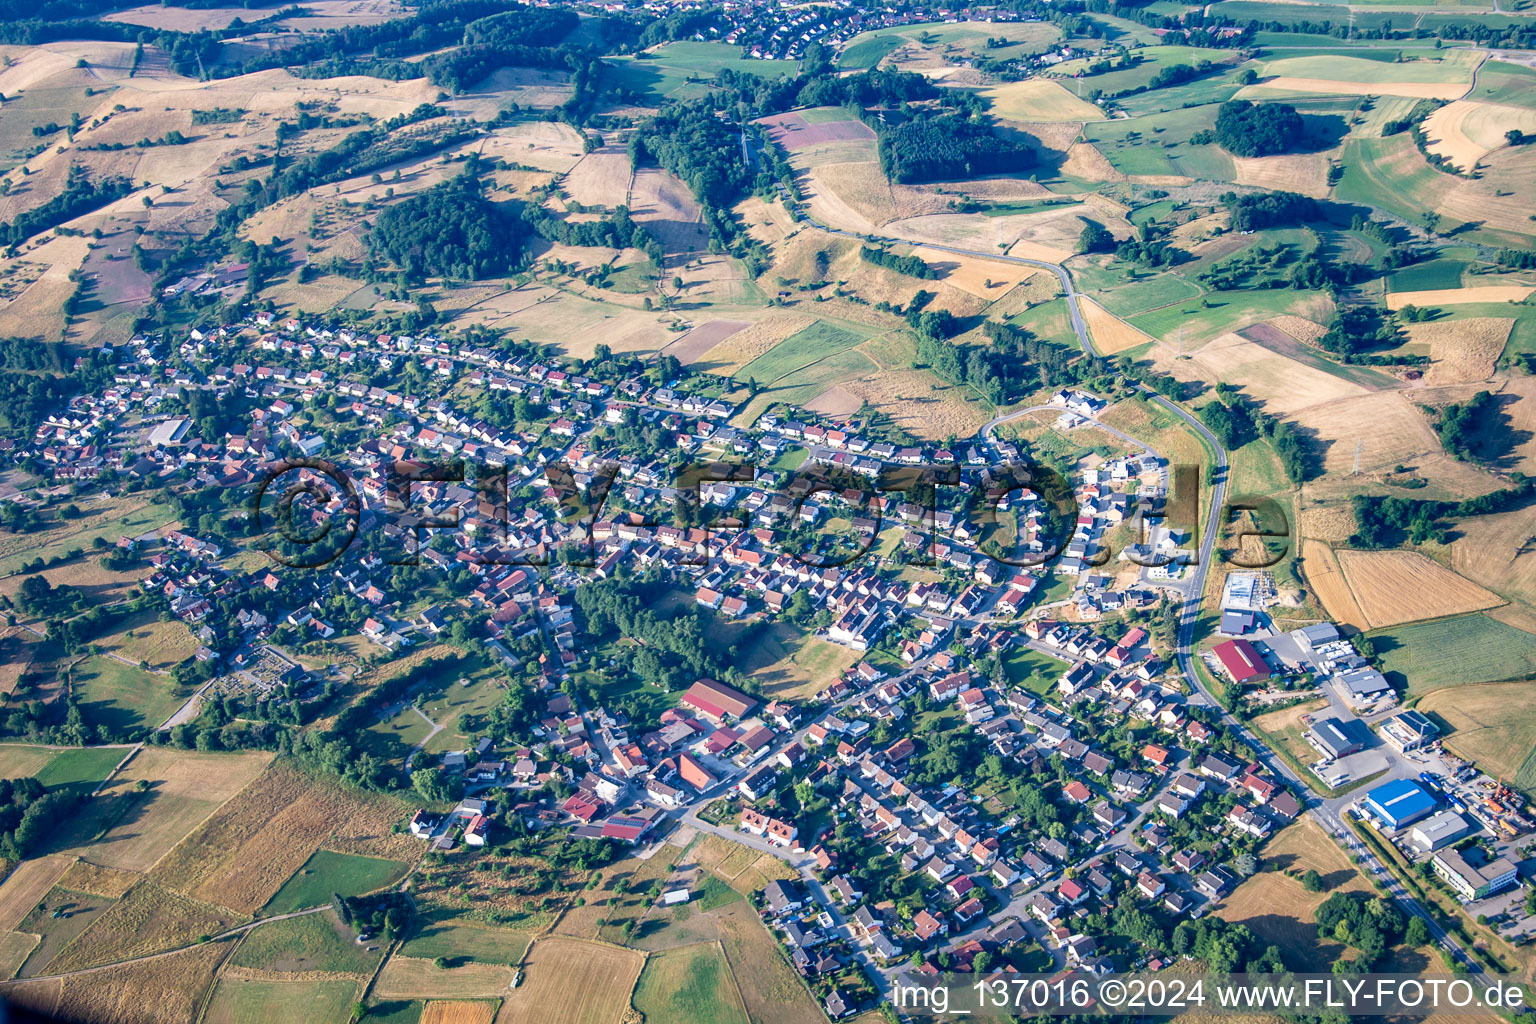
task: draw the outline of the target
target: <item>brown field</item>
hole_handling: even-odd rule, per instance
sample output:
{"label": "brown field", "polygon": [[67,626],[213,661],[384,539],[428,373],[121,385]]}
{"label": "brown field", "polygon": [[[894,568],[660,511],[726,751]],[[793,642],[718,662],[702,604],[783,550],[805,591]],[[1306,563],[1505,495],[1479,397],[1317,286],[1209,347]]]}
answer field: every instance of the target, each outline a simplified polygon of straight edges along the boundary
{"label": "brown field", "polygon": [[693,363],[706,353],[727,339],[753,325],[750,321],[712,320],[699,325],[663,347],[662,352],[674,356],[685,365]]}
{"label": "brown field", "polygon": [[1512,128],[1529,133],[1536,132],[1536,110],[1508,105],[1458,100],[1433,112],[1423,123],[1429,152],[1443,155],[1464,171],[1469,171],[1491,151],[1508,145],[1504,133]]}
{"label": "brown field", "polygon": [[[474,963],[443,969],[435,967],[433,961],[396,955],[391,957],[377,977],[372,991],[377,997],[390,999],[435,998],[447,999],[502,996],[509,992],[514,970],[508,966]],[[526,980],[518,991],[528,986]]]}
{"label": "brown field", "polygon": [[[1322,464],[1326,474],[1338,479],[1347,478],[1353,471],[1357,442],[1360,447],[1360,470],[1366,472],[1413,461],[1416,456],[1440,451],[1440,445],[1423,414],[1398,391],[1381,391],[1307,406],[1296,413],[1293,418],[1304,428],[1315,432],[1316,445],[1325,447]],[[1338,381],[1339,387],[1354,388],[1349,382]]]}
{"label": "brown field", "polygon": [[1315,321],[1299,316],[1284,314],[1270,318],[1267,322],[1299,341],[1309,344],[1315,344],[1326,332],[1326,328]]}
{"label": "brown field", "polygon": [[835,418],[843,418],[854,416],[862,406],[862,400],[839,385],[834,385],[804,405],[807,410]]}
{"label": "brown field", "polygon": [[76,860],[59,880],[58,884],[64,888],[113,899],[119,899],[145,876],[139,873],[103,867],[81,860]]}
{"label": "brown field", "polygon": [[631,163],[627,151],[621,148],[606,147],[584,155],[579,162],[562,180],[562,185],[574,200],[588,206],[618,207],[626,202],[630,185]]}
{"label": "brown field", "polygon": [[[1248,879],[1216,907],[1215,913],[1225,920],[1244,923],[1256,933],[1262,942],[1278,945],[1288,966],[1301,971],[1326,971],[1343,951],[1343,946],[1330,938],[1320,937],[1312,918],[1317,908],[1332,892],[1369,892],[1373,890],[1342,851],[1311,819],[1303,818],[1275,835],[1261,851],[1266,869]],[[1315,869],[1324,877],[1324,892],[1308,893],[1299,881],[1282,872],[1293,871],[1298,875],[1309,869]]]}
{"label": "brown field", "polygon": [[[887,234],[919,243],[946,245],[982,252],[1005,252],[1010,255],[1058,263],[1073,255],[1084,224],[1084,206],[1071,206],[1060,209],[992,217],[982,214],[943,213],[907,218],[891,222],[883,228]],[[1113,231],[1117,222],[1094,210],[1093,218],[1102,222]]]}
{"label": "brown field", "polygon": [[767,126],[769,137],[790,153],[831,142],[858,141],[872,142],[876,137],[874,131],[862,122],[851,118],[809,124],[800,114],[792,112],[759,119],[758,123]]}
{"label": "brown field", "polygon": [[817,217],[833,227],[855,227],[865,233],[896,219],[940,213],[948,208],[950,200],[939,193],[943,186],[920,187],[890,183],[873,160],[861,159],[818,163],[808,174],[806,180],[808,200]]}
{"label": "brown field", "polygon": [[152,883],[145,882],[131,890],[60,951],[47,966],[48,973],[63,973],[192,944],[203,934],[217,934],[244,922],[245,918],[159,888]]}
{"label": "brown field", "polygon": [[701,251],[707,247],[708,235],[703,225],[701,208],[686,185],[669,172],[656,168],[642,168],[635,172],[627,203],[635,220],[654,234],[669,254]]}
{"label": "brown field", "polygon": [[964,437],[974,433],[991,415],[990,409],[979,402],[972,391],[943,383],[927,370],[891,369],[840,382],[842,387],[856,397],[889,416],[895,425],[925,439],[935,440],[951,436]]}
{"label": "brown field", "polygon": [[148,662],[149,670],[167,670],[172,666],[192,656],[197,649],[198,643],[185,623],[178,620],[161,622],[155,612],[145,612],[124,623],[119,629],[98,639],[96,643],[104,649],[134,663]]}
{"label": "brown field", "polygon": [[14,743],[0,744],[0,778],[15,778],[25,776],[33,776],[56,756],[60,748]]}
{"label": "brown field", "polygon": [[754,239],[770,246],[775,246],[800,229],[781,203],[769,202],[754,196],[737,205],[734,210],[749,233]]}
{"label": "brown field", "polygon": [[1475,761],[1482,770],[1492,775],[1513,779],[1531,750],[1536,748],[1536,719],[1529,715],[1512,713],[1512,709],[1536,707],[1536,682],[1522,681],[1455,686],[1433,691],[1420,699],[1415,706],[1420,711],[1436,714],[1453,728],[1453,732],[1444,738],[1446,746],[1462,758]]}
{"label": "brown field", "polygon": [[1524,376],[1507,380],[1499,392],[1500,396],[1514,398],[1513,402],[1502,407],[1507,420],[1508,436],[1513,443],[1510,455],[1511,461],[1519,460],[1514,467],[1529,474],[1536,470],[1536,377]]}
{"label": "brown field", "polygon": [[0,933],[0,980],[7,980],[13,977],[39,943],[39,936],[11,931]]}
{"label": "brown field", "polygon": [[[1536,169],[1523,147],[1506,147],[1489,153],[1483,160],[1478,178],[1446,178],[1451,184],[1450,190],[1438,198],[1437,211],[1449,217],[1482,225],[1484,230],[1516,245],[1529,247],[1534,229],[1530,217],[1536,214]],[[1410,147],[1409,152],[1417,156],[1416,150]]]}
{"label": "brown field", "polygon": [[71,865],[71,857],[47,856],[32,860],[22,861],[0,887],[0,930],[14,931]]}
{"label": "brown field", "polygon": [[362,796],[342,790],[339,786],[307,776],[282,763],[275,764],[156,865],[150,876],[162,885],[194,897],[250,914],[262,906],[323,842],[343,852],[386,856],[417,845],[410,837],[391,835],[391,828],[405,815],[404,806],[384,796]]}
{"label": "brown field", "polygon": [[76,1021],[109,1021],[118,1024],[193,1024],[219,963],[233,946],[227,941],[200,945],[171,956],[109,968],[63,980],[56,1011],[58,1018]]}
{"label": "brown field", "polygon": [[1236,170],[1235,183],[1277,190],[1292,191],[1316,197],[1326,196],[1330,188],[1327,181],[1329,158],[1321,153],[1289,154],[1255,158],[1231,157]]}
{"label": "brown field", "polygon": [[1376,628],[1429,618],[1435,618],[1490,608],[1503,602],[1501,598],[1416,552],[1400,551],[1362,551],[1344,549],[1335,553],[1347,582],[1370,628]]}
{"label": "brown field", "polygon": [[1392,292],[1387,295],[1386,302],[1389,309],[1395,310],[1407,305],[1426,307],[1474,303],[1521,302],[1536,290],[1533,286],[1517,285],[1491,285],[1437,290]]}
{"label": "brown field", "polygon": [[1055,81],[1042,78],[1036,78],[983,89],[983,95],[989,100],[993,114],[1010,120],[1025,122],[1078,122],[1103,119],[1105,114],[1101,110]]}
{"label": "brown field", "polygon": [[426,1002],[419,1024],[492,1024],[499,1004],[488,1001],[437,1000]]}
{"label": "brown field", "polygon": [[1352,510],[1346,505],[1312,506],[1301,510],[1298,516],[1300,537],[1335,543],[1347,540],[1357,528]]}
{"label": "brown field", "polygon": [[824,1024],[826,1019],[820,1007],[783,956],[775,939],[769,934],[751,906],[744,901],[719,909],[715,914],[721,943],[736,979],[750,1018],[755,1021],[771,1021],[775,1024]]}
{"label": "brown field", "polygon": [[1357,603],[1331,547],[1310,538],[1302,541],[1300,570],[1330,618],[1338,623],[1364,629],[1368,621]]}
{"label": "brown field", "polygon": [[[75,845],[65,850],[99,865],[133,871],[146,871],[223,804],[257,777],[272,760],[271,753],[205,754],[168,748],[146,747],[124,767],[80,815],[69,831],[69,840]],[[151,786],[143,795],[133,792],[134,784],[142,778]]]}
{"label": "brown field", "polygon": [[1078,304],[1090,331],[1095,347],[1101,355],[1113,355],[1143,345],[1153,343],[1153,338],[1110,313],[1094,300],[1084,297],[1078,297]]}
{"label": "brown field", "polygon": [[1018,284],[1043,271],[1038,269],[954,254],[919,246],[912,252],[940,274],[939,280],[980,298],[994,300],[1001,297]]}
{"label": "brown field", "polygon": [[44,981],[30,981],[0,985],[0,994],[9,1004],[54,1018],[62,991],[62,981],[58,979]]}
{"label": "brown field", "polygon": [[702,371],[730,376],[784,340],[815,323],[817,318],[806,314],[790,313],[771,315],[732,335],[700,356],[696,361],[695,368]]}
{"label": "brown field", "polygon": [[1454,83],[1404,82],[1373,82],[1367,83],[1284,76],[1278,76],[1242,90],[1239,97],[1257,99],[1280,93],[1293,92],[1367,96],[1396,96],[1410,98],[1456,100],[1467,92],[1467,85]]}
{"label": "brown field", "polygon": [[1226,382],[1239,388],[1267,412],[1278,415],[1290,415],[1300,409],[1365,395],[1365,388],[1320,369],[1311,367],[1234,333],[1226,333],[1179,359],[1176,346],[1163,343],[1152,350],[1158,367],[1183,380],[1199,380],[1207,383]]}
{"label": "brown field", "polygon": [[546,1021],[559,1021],[574,1024],[618,1024],[629,1010],[629,998],[644,962],[644,955],[610,945],[560,937],[536,940],[524,960],[525,978],[517,989],[507,996],[497,1024],[541,1024]]}
{"label": "brown field", "polygon": [[1523,597],[1526,602],[1536,601],[1536,544],[1531,541],[1536,534],[1527,509],[1498,514],[1465,518],[1456,523],[1456,538],[1451,544],[1450,565],[1458,573],[1490,589],[1510,597]]}
{"label": "brown field", "polygon": [[1406,325],[1410,344],[1425,348],[1432,361],[1423,379],[1426,385],[1434,386],[1465,383],[1487,379],[1492,375],[1515,321],[1503,318],[1468,318]]}

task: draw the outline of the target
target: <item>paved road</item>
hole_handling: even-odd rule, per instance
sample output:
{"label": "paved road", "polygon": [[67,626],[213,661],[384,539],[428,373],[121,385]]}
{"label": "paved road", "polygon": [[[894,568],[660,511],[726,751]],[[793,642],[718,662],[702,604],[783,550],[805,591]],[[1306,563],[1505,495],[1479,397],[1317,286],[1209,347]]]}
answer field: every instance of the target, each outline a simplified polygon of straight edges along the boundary
{"label": "paved road", "polygon": [[[1369,849],[1361,844],[1345,825],[1341,815],[1350,798],[1320,801],[1313,796],[1309,787],[1242,722],[1224,710],[1205,687],[1195,669],[1194,634],[1221,524],[1228,484],[1229,454],[1214,435],[1197,417],[1173,402],[1144,388],[1148,400],[1181,418],[1209,447],[1215,455],[1213,488],[1207,525],[1199,547],[1197,562],[1191,567],[1178,630],[1177,663],[1190,688],[1191,703],[1205,703],[1218,710],[1222,723],[1254,750],[1275,775],[1287,780],[1307,804],[1307,809],[1342,847],[1359,857],[1362,864],[1409,913],[1426,921],[1432,936],[1472,973],[1481,971],[1477,963],[1428,914]],[[1069,271],[1059,264],[925,243],[930,248],[959,255],[1039,267],[1052,271],[1061,283],[1067,298],[1072,326],[1085,352],[1099,356],[1078,308],[1078,296]],[[862,235],[828,227],[803,214],[809,224],[833,235],[882,242],[902,240]],[[1001,422],[1036,410],[1032,408],[995,418],[982,429],[987,434]]]}

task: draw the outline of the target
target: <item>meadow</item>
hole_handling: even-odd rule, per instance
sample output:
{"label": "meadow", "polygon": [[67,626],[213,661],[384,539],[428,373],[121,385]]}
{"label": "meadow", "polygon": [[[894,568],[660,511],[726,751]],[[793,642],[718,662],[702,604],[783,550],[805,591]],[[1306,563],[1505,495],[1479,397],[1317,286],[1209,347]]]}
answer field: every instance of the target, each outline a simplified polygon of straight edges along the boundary
{"label": "meadow", "polygon": [[633,996],[632,1003],[649,1020],[675,1022],[675,1024],[747,1024],[748,1019],[728,963],[718,943],[705,943],[656,953],[648,957]]}
{"label": "meadow", "polygon": [[869,333],[858,333],[854,330],[823,321],[819,321],[780,342],[767,352],[743,366],[734,376],[738,381],[755,380],[761,385],[770,385],[795,372],[853,348],[869,337]]}
{"label": "meadow", "polygon": [[169,677],[155,674],[99,654],[76,664],[71,671],[76,695],[87,726],[104,726],[115,736],[130,736],[140,731],[156,729],[185,702],[187,695],[177,693]]}
{"label": "meadow", "polygon": [[1446,687],[1516,678],[1536,672],[1536,636],[1498,621],[1483,613],[1475,613],[1367,633],[1378,649],[1380,666],[1394,685],[1406,685],[1409,698],[1418,697]]}
{"label": "meadow", "polygon": [[347,1019],[350,1006],[357,996],[358,983],[342,980],[289,981],[226,977],[220,980],[203,1018],[204,1024],[270,1024],[275,1021],[305,1020],[341,1022]]}
{"label": "meadow", "polygon": [[678,41],[665,44],[631,57],[613,57],[609,59],[615,77],[620,84],[653,101],[664,99],[683,100],[700,98],[710,92],[710,83],[724,69],[766,77],[774,77],[795,73],[799,65],[798,61],[768,61],[742,58],[740,47],[710,42]]}
{"label": "meadow", "polygon": [[439,956],[493,964],[514,964],[521,960],[531,940],[527,933],[477,924],[447,913],[428,912],[419,922],[410,937],[401,948],[402,955],[432,960]]}
{"label": "meadow", "polygon": [[257,970],[287,973],[317,971],[348,974],[371,975],[383,955],[380,948],[370,952],[366,945],[355,942],[353,932],[339,921],[334,912],[328,909],[321,912],[272,922],[249,930],[230,961],[231,966]]}
{"label": "meadow", "polygon": [[396,861],[320,850],[315,852],[262,909],[263,916],[274,916],[330,902],[333,893],[352,896],[374,891],[388,885],[402,876],[408,866]]}

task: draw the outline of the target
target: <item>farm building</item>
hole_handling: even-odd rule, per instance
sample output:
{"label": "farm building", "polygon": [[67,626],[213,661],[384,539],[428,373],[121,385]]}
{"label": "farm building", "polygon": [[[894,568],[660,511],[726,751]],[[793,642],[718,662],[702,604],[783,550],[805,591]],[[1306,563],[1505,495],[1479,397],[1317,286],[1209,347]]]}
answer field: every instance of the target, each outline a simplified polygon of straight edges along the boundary
{"label": "farm building", "polygon": [[1263,657],[1253,643],[1246,640],[1234,639],[1218,645],[1213,652],[1226,672],[1235,684],[1244,685],[1269,678],[1270,670]]}
{"label": "farm building", "polygon": [[1411,780],[1402,779],[1379,786],[1367,793],[1364,802],[1365,808],[1393,829],[1400,829],[1429,815],[1435,808],[1435,798]]}

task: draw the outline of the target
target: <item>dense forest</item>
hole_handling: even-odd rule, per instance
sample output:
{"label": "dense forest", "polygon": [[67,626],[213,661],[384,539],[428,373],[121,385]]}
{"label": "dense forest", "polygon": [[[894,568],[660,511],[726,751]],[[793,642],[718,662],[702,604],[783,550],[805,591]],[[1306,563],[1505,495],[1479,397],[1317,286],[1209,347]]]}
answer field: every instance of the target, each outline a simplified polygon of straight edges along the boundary
{"label": "dense forest", "polygon": [[1497,428],[1500,418],[1498,398],[1489,391],[1483,389],[1465,401],[1450,403],[1440,410],[1435,430],[1444,449],[1459,461],[1474,458],[1475,451],[1487,436]]}
{"label": "dense forest", "polygon": [[1303,139],[1305,132],[1304,122],[1293,106],[1282,103],[1254,104],[1244,100],[1232,100],[1222,104],[1218,111],[1214,133],[1215,140],[1230,153],[1244,157],[1257,157],[1293,152]]}
{"label": "dense forest", "polygon": [[922,114],[895,125],[880,123],[878,148],[882,171],[892,182],[913,183],[968,178],[978,175],[1024,171],[1034,165],[1036,157],[1033,147],[1000,139],[986,121],[956,113],[946,114]]}
{"label": "dense forest", "polygon": [[1248,232],[1279,225],[1295,225],[1316,219],[1321,211],[1321,205],[1313,198],[1292,192],[1271,192],[1239,194],[1229,192],[1222,194],[1220,198],[1230,213],[1232,231]]}
{"label": "dense forest", "polygon": [[410,280],[420,282],[430,275],[462,281],[474,280],[502,273],[518,261],[525,238],[523,220],[484,198],[480,183],[470,168],[453,179],[394,204],[381,213],[369,236],[369,246],[402,270]]}

